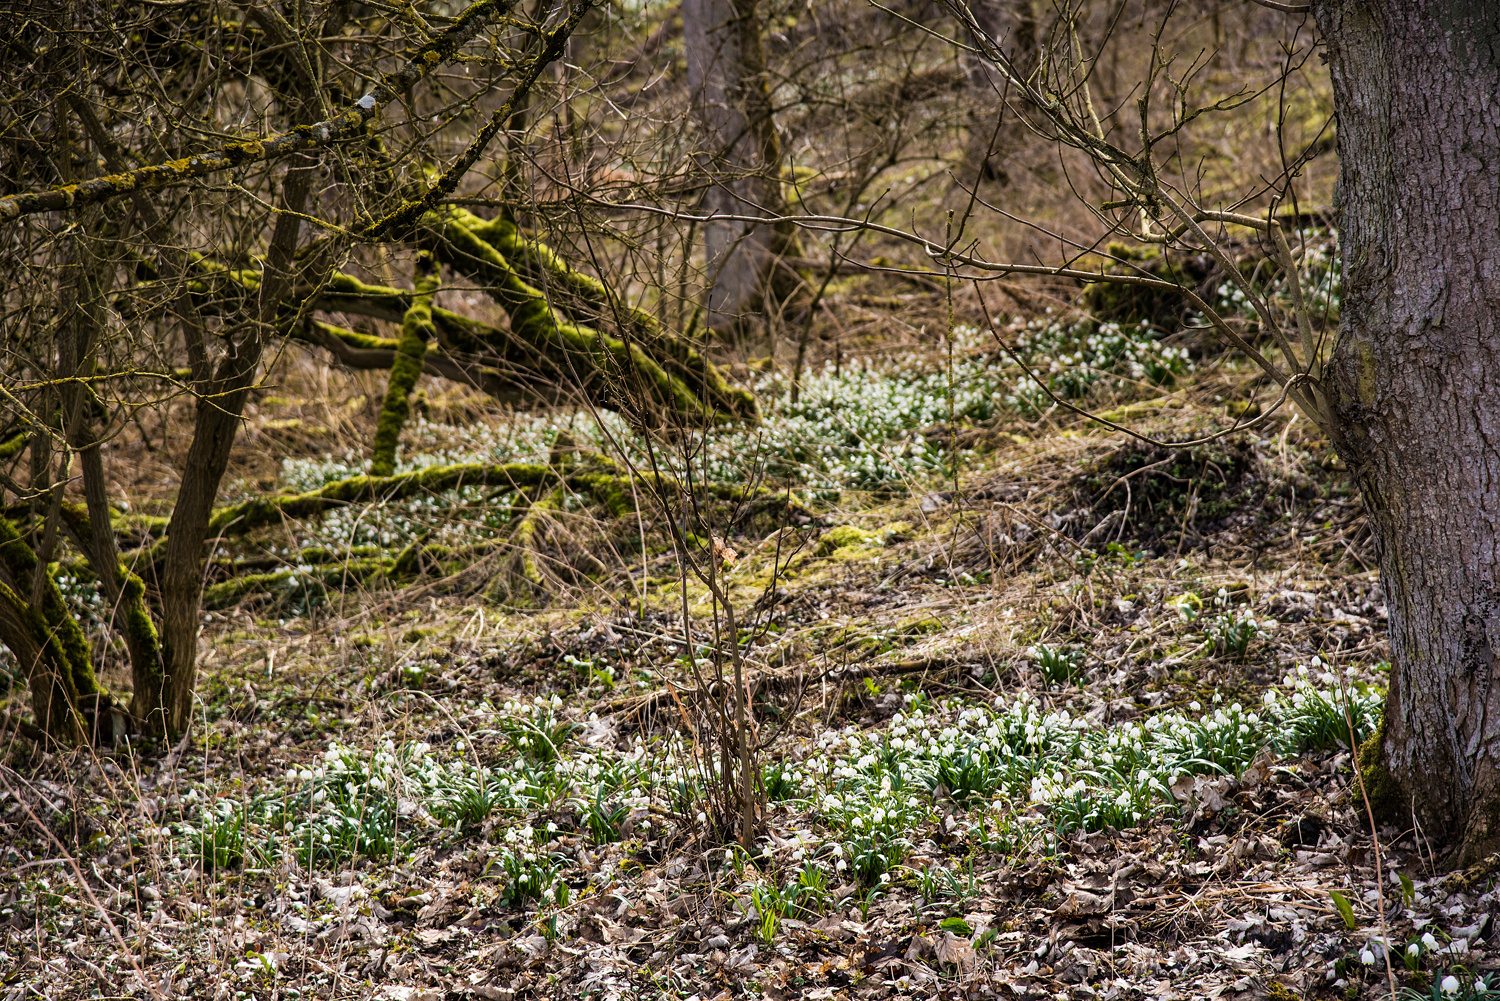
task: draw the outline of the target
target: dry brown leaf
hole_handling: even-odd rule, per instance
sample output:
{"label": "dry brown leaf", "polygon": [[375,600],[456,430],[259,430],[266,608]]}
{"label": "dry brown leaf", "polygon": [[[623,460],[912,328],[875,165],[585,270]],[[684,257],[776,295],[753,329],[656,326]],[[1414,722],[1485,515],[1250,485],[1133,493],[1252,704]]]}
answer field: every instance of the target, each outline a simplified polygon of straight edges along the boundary
{"label": "dry brown leaf", "polygon": [[1107,914],[1112,909],[1111,895],[1098,894],[1074,887],[1068,889],[1066,899],[1053,912],[1054,918],[1072,918]]}
{"label": "dry brown leaf", "polygon": [[966,974],[972,971],[977,964],[977,954],[968,941],[945,930],[942,935],[934,944],[936,958],[941,963],[957,966],[961,972]]}

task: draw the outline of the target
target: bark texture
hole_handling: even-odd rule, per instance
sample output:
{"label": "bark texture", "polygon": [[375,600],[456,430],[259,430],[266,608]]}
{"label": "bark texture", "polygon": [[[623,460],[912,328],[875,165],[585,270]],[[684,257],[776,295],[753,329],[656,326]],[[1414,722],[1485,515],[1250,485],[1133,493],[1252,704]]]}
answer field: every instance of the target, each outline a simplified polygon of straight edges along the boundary
{"label": "bark texture", "polygon": [[[770,95],[765,76],[765,53],[756,0],[684,0],[682,7],[689,87],[694,111],[709,140],[700,160],[711,179],[701,207],[708,213],[745,216],[785,215],[780,179],[782,153],[770,106]],[[706,262],[710,286],[707,307],[707,327],[718,332],[734,329],[765,306],[768,295],[776,303],[793,293],[798,280],[780,259],[792,253],[793,231],[789,225],[719,220],[705,225]]]}
{"label": "bark texture", "polygon": [[[1005,174],[998,161],[1024,130],[1018,120],[1006,125],[1004,118],[1007,111],[1003,100],[1010,92],[1002,76],[989,61],[971,56],[965,60],[970,95],[969,132],[963,164],[964,180],[968,184],[1005,179]],[[1033,72],[1037,59],[1037,25],[1029,0],[977,0],[969,5],[975,21],[994,42],[1008,53],[1017,69],[1024,74]]]}
{"label": "bark texture", "polygon": [[293,286],[294,255],[302,222],[300,218],[313,183],[313,165],[300,163],[289,170],[283,188],[283,213],[278,216],[266,259],[258,308],[259,322],[232,344],[217,368],[212,392],[199,400],[193,436],[168,530],[161,581],[163,675],[158,678],[136,678],[131,711],[150,731],[164,731],[176,737],[188,728],[191,718],[203,580],[204,550],[218,488],[224,475],[245,403],[259,367],[266,330],[273,328],[282,299]]}
{"label": "bark texture", "polygon": [[1335,443],[1359,481],[1375,529],[1388,604],[1394,663],[1384,726],[1384,761],[1401,790],[1400,816],[1415,815],[1428,835],[1460,846],[1452,861],[1461,864],[1500,848],[1500,535],[1500,131],[1500,5],[1478,0],[1330,0],[1317,6],[1318,23],[1327,44],[1337,107],[1343,266],[1342,321],[1327,380],[1335,414]]}

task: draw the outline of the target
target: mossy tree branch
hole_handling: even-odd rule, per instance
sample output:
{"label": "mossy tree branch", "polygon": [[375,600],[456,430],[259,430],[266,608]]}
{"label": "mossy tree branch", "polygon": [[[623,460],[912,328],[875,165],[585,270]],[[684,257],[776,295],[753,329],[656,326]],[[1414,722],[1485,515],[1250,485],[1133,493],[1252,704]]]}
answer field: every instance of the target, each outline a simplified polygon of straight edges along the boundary
{"label": "mossy tree branch", "polygon": [[[559,403],[564,398],[560,387],[536,381],[523,372],[507,371],[460,356],[456,359],[440,343],[428,345],[422,362],[425,373],[477,388],[503,404],[520,407]],[[341,365],[358,370],[389,370],[395,361],[399,340],[363,334],[320,321],[312,321],[292,331],[294,338],[329,351]],[[440,315],[443,311],[433,309],[440,337],[445,324]]]}
{"label": "mossy tree branch", "polygon": [[510,349],[522,355],[522,361],[557,380],[579,388],[634,419],[656,424],[669,415],[672,421],[724,421],[754,417],[753,401],[733,391],[717,394],[713,379],[699,376],[694,386],[672,373],[641,343],[630,343],[565,319],[544,292],[529,284],[505,255],[475,232],[474,226],[484,222],[463,210],[448,207],[423,217],[417,240],[450,267],[480,283],[509,316]]}
{"label": "mossy tree branch", "polygon": [[[450,573],[496,549],[510,550],[496,585],[509,601],[534,596],[546,585],[535,556],[541,522],[549,512],[561,511],[569,493],[606,509],[614,519],[626,518],[635,511],[635,498],[674,495],[686,488],[668,477],[651,474],[632,475],[600,455],[574,465],[561,466],[526,463],[450,465],[383,477],[359,476],[331,483],[313,491],[252,499],[217,510],[212,520],[212,535],[225,540],[292,519],[312,518],[330,510],[362,503],[392,503],[408,497],[443,492],[466,486],[496,487],[522,495],[524,510],[505,537],[457,549],[425,544],[398,556],[367,553],[345,561],[321,550],[311,551],[299,562],[329,565],[316,573],[326,582],[336,578],[354,584],[379,578],[407,579],[417,567],[435,564]],[[810,514],[792,493],[761,488],[738,488],[723,484],[702,488],[706,496],[737,505],[747,514],[773,506],[802,515]],[[258,572],[213,586],[211,604],[216,607],[289,579],[292,570]]]}
{"label": "mossy tree branch", "polygon": [[[0,567],[9,581],[0,581],[0,639],[21,660],[26,671],[38,725],[54,737],[77,742],[85,732],[79,712],[83,705],[103,694],[93,672],[91,650],[87,638],[68,609],[54,579],[39,564],[37,556],[8,519],[0,518]],[[40,601],[33,603],[23,597],[33,580],[41,579]]]}
{"label": "mossy tree branch", "polygon": [[[754,394],[729,384],[722,371],[685,338],[661,326],[649,313],[627,305],[602,281],[576,269],[545,244],[526,237],[507,219],[485,220],[461,208],[446,206],[425,216],[417,241],[442,263],[478,282],[507,312],[510,322],[506,329],[432,305],[428,347],[421,364],[428,373],[468,384],[509,405],[553,405],[584,400],[646,420],[686,423],[757,421],[759,416]],[[281,306],[283,316],[303,318],[286,329],[290,337],[328,349],[342,364],[359,369],[390,369],[402,340],[352,331],[308,316],[308,309],[368,316],[405,325],[414,292],[368,282],[334,271],[320,287],[297,289]],[[213,313],[216,302],[235,303],[258,291],[259,271],[225,268],[200,260],[192,287],[199,310]],[[581,321],[590,314],[612,322],[626,332],[623,337],[610,336]]]}
{"label": "mossy tree branch", "polygon": [[0,198],[0,220],[10,220],[29,214],[74,208],[141,191],[179,185],[199,177],[326,146],[339,141],[361,137],[388,103],[451,59],[489,23],[510,13],[517,0],[480,0],[465,10],[446,31],[419,47],[399,70],[385,76],[369,91],[340,115],[267,138],[231,143],[215,151],[41,191],[23,193]]}
{"label": "mossy tree branch", "polygon": [[592,307],[602,318],[616,320],[675,376],[688,385],[701,400],[712,401],[713,406],[736,419],[753,422],[759,418],[754,394],[728,384],[721,372],[684,337],[660,325],[653,315],[627,303],[601,280],[575,268],[545,243],[526,235],[504,214],[487,221],[463,209],[453,208],[453,218],[515,265],[530,282],[548,290],[554,302],[578,319],[570,309],[569,297]]}
{"label": "mossy tree branch", "polygon": [[556,474],[545,465],[525,463],[490,464],[469,463],[428,468],[386,477],[358,476],[334,482],[305,493],[255,498],[219,509],[211,520],[211,534],[218,536],[240,535],[265,526],[279,523],[285,518],[299,519],[313,517],[329,510],[354,504],[378,501],[386,503],[421,494],[438,493],[468,485],[510,486],[518,490],[538,486],[551,481]]}
{"label": "mossy tree branch", "polygon": [[432,313],[432,301],[439,284],[439,274],[430,254],[418,254],[415,290],[403,320],[402,333],[391,366],[386,395],[378,420],[373,449],[371,472],[373,476],[389,476],[394,473],[399,436],[410,414],[409,396],[422,370],[428,344],[435,335]]}

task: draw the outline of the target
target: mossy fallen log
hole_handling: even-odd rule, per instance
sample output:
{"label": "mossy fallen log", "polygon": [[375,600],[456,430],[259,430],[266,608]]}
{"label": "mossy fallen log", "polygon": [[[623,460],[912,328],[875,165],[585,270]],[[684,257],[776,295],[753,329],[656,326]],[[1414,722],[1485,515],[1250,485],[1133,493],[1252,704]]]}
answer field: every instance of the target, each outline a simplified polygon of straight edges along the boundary
{"label": "mossy fallen log", "polygon": [[[460,209],[449,207],[424,215],[417,239],[447,265],[479,283],[509,315],[508,347],[520,363],[586,391],[636,420],[653,424],[680,422],[700,423],[758,419],[752,394],[729,387],[715,367],[680,339],[668,338],[658,327],[650,339],[637,336],[628,342],[569,320],[551,296],[527,282],[520,270],[485,236],[504,237],[511,249],[540,261],[549,278],[566,289],[607,297],[601,283],[566,266],[556,255],[522,244],[513,227],[503,222],[487,222]],[[635,310],[636,325],[652,320]]]}
{"label": "mossy fallen log", "polygon": [[[607,459],[595,455],[591,461],[561,469],[542,463],[467,463],[432,467],[384,477],[363,474],[330,483],[313,491],[253,498],[218,509],[210,521],[210,534],[215,537],[236,536],[289,519],[303,519],[352,504],[376,502],[389,503],[420,494],[436,494],[466,486],[508,487],[518,491],[549,485],[564,487],[605,504],[617,518],[635,510],[635,495],[650,497],[657,491],[672,496],[688,488],[667,476],[648,473],[632,475]],[[706,495],[728,503],[782,507],[802,515],[807,513],[800,499],[791,491],[712,484],[698,488]]]}
{"label": "mossy fallen log", "polygon": [[[432,335],[421,361],[427,373],[467,383],[509,405],[528,405],[587,401],[610,409],[658,410],[657,419],[686,424],[758,420],[754,394],[729,384],[720,369],[682,338],[659,327],[647,314],[631,308],[626,321],[633,331],[630,343],[569,320],[562,300],[527,284],[499,250],[455,227],[453,235],[465,250],[439,249],[444,263],[482,283],[509,313],[510,327],[499,327],[432,305]],[[311,300],[317,310],[367,316],[403,324],[413,301],[409,291],[369,283],[338,273]],[[294,338],[325,348],[348,368],[390,369],[402,340],[357,332],[326,322],[311,319],[290,331]],[[568,284],[606,296],[602,283],[576,271]]]}
{"label": "mossy fallen log", "polygon": [[[508,313],[508,327],[486,323],[428,303],[428,346],[420,358],[425,372],[472,385],[509,405],[527,406],[590,402],[652,425],[754,422],[760,417],[753,392],[730,385],[722,371],[687,339],[660,325],[651,314],[625,303],[599,279],[573,268],[549,246],[523,236],[507,219],[486,220],[453,206],[425,214],[416,240],[442,263],[473,279]],[[390,369],[409,335],[407,318],[417,298],[413,291],[368,282],[335,270],[320,285],[294,291],[280,309],[288,336],[329,350],[341,364],[358,369]],[[258,292],[261,274],[256,268],[227,268],[209,259],[199,259],[188,287],[198,310],[206,315],[234,312]],[[361,333],[312,317],[312,311],[361,315],[404,325],[401,339]],[[617,337],[580,321],[583,317],[609,323],[623,332]],[[507,251],[527,265],[514,265]]]}
{"label": "mossy fallen log", "polygon": [[[632,473],[603,456],[589,455],[574,463],[474,463],[435,467],[384,477],[370,475],[350,477],[307,492],[254,498],[218,509],[211,520],[210,535],[222,542],[291,520],[311,519],[331,510],[357,504],[394,504],[404,499],[471,486],[496,487],[521,499],[512,507],[513,527],[472,545],[453,548],[416,538],[396,554],[366,547],[342,551],[325,547],[308,548],[296,557],[299,569],[286,568],[287,557],[259,556],[247,564],[213,563],[215,573],[254,570],[210,586],[205,593],[206,608],[226,607],[254,593],[285,587],[297,573],[339,587],[388,581],[396,585],[430,573],[457,574],[497,551],[506,553],[487,588],[494,599],[517,604],[531,604],[547,590],[550,577],[539,560],[546,519],[568,509],[570,496],[604,510],[613,521],[630,520],[638,502],[678,496],[689,488],[670,477]],[[813,516],[791,491],[717,484],[695,488],[701,497],[736,506],[740,517],[753,517],[769,509],[800,520]]]}
{"label": "mossy fallen log", "polygon": [[440,493],[463,486],[510,486],[518,490],[553,481],[556,474],[545,465],[532,463],[468,463],[433,467],[385,477],[366,475],[347,478],[304,493],[276,495],[249,499],[217,510],[210,521],[210,535],[239,535],[283,520],[309,518],[335,508],[360,503],[380,502],[387,503],[420,494]]}

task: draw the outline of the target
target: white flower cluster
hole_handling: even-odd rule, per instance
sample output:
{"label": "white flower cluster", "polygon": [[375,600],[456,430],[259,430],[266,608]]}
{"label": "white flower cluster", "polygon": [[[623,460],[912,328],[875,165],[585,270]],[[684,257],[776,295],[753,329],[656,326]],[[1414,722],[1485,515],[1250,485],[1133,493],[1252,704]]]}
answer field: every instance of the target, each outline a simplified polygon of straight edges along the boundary
{"label": "white flower cluster", "polygon": [[1380,690],[1356,682],[1354,668],[1348,668],[1343,679],[1330,671],[1319,657],[1313,657],[1310,667],[1300,665],[1283,677],[1283,685],[1291,690],[1288,698],[1273,690],[1265,693],[1266,708],[1292,733],[1298,734],[1299,747],[1322,750],[1348,747],[1352,735],[1356,743],[1362,743],[1375,729],[1379,721],[1384,695]]}
{"label": "white flower cluster", "polygon": [[835,871],[841,873],[851,869],[853,875],[868,883],[880,881],[905,858],[912,848],[911,834],[930,819],[932,811],[924,796],[893,781],[892,775],[883,775],[877,782],[854,793],[825,795],[820,805],[823,816],[840,837],[829,845]]}
{"label": "white flower cluster", "polygon": [[568,888],[559,878],[559,867],[551,863],[551,859],[534,849],[536,834],[529,825],[507,831],[505,844],[492,862],[507,877],[502,899],[505,903],[523,906],[531,901],[545,907],[552,905],[565,906],[568,899]]}
{"label": "white flower cluster", "polygon": [[288,770],[281,799],[262,801],[271,809],[273,828],[278,826],[287,850],[307,866],[324,861],[336,863],[357,855],[384,857],[394,851],[397,832],[397,796],[403,781],[408,760],[426,753],[425,743],[398,747],[389,740],[372,753],[331,742],[319,767]]}
{"label": "white flower cluster", "polygon": [[55,576],[55,582],[69,610],[75,617],[87,621],[99,620],[105,609],[105,600],[100,591],[97,581],[83,579],[67,574],[60,573]]}
{"label": "white flower cluster", "polygon": [[564,705],[560,695],[554,694],[550,697],[536,696],[529,702],[509,700],[502,706],[502,715],[498,723],[499,729],[509,737],[512,744],[526,758],[544,764],[556,761],[562,757],[562,747],[571,737],[577,726],[558,717],[558,710]]}
{"label": "white flower cluster", "polygon": [[[1036,377],[1044,379],[1050,392],[1067,400],[1082,397],[1098,384],[1117,384],[1118,380],[1163,384],[1192,368],[1186,349],[1163,344],[1149,322],[1143,320],[1137,323],[1095,322],[1085,317],[1070,322],[1053,315],[1050,308],[1047,314],[1027,320],[1017,317],[1010,328],[1018,352]],[[1050,405],[1050,400],[1033,379],[1020,372],[1015,378],[1011,393],[1005,397],[1007,405],[1024,413],[1037,413]]]}
{"label": "white flower cluster", "polygon": [[[1198,703],[1102,729],[1065,710],[1046,711],[1025,697],[984,706],[910,698],[908,713],[894,715],[884,734],[868,735],[852,729],[824,733],[817,753],[802,763],[806,785],[821,784],[830,791],[821,803],[832,827],[846,838],[859,838],[876,831],[894,814],[902,826],[925,815],[932,797],[941,794],[966,807],[1006,813],[1027,802],[1046,812],[1052,825],[1063,829],[1135,826],[1175,802],[1169,787],[1187,774],[1240,774],[1264,748],[1290,754],[1308,747],[1344,746],[1348,740],[1344,711],[1347,706],[1358,737],[1373,731],[1381,709],[1377,692],[1313,686],[1304,671],[1289,677],[1290,699],[1270,693],[1258,712],[1235,702],[1225,705],[1217,694],[1207,710]],[[1325,745],[1326,734],[1335,708],[1345,735],[1341,744]],[[1326,687],[1337,680],[1325,674]]]}
{"label": "white flower cluster", "polygon": [[[883,489],[945,474],[953,459],[942,436],[931,440],[921,432],[953,417],[981,422],[1006,407],[1035,412],[1045,399],[1009,358],[993,350],[993,336],[968,325],[953,329],[951,348],[882,358],[874,364],[831,366],[803,373],[795,403],[789,379],[775,373],[764,377],[754,387],[763,401],[764,420],[754,429],[735,426],[712,429],[693,460],[695,478],[737,483],[766,476],[817,490]],[[410,422],[402,436],[412,447],[398,456],[397,472],[468,462],[545,462],[557,437],[565,431],[585,448],[625,458],[643,468],[654,463],[675,474],[681,457],[657,452],[648,463],[645,444],[617,414],[605,413],[584,420],[574,413],[513,415],[494,425],[475,422],[460,428],[417,419]],[[1061,397],[1076,397],[1103,380],[1161,383],[1190,367],[1185,350],[1164,345],[1146,324],[1071,322],[1050,315],[1019,324],[1019,352]],[[460,546],[507,532],[510,508],[486,488],[465,487],[438,495],[416,495],[395,503],[338,507],[311,522],[302,544],[370,556],[422,537],[428,544]],[[368,472],[368,459],[354,453],[284,461],[281,473],[282,488],[299,493]]]}
{"label": "white flower cluster", "polygon": [[[1341,302],[1341,275],[1337,230],[1314,228],[1300,233],[1294,251],[1299,254],[1297,267],[1304,304],[1313,317],[1333,321],[1337,320]],[[1244,291],[1234,283],[1226,281],[1217,288],[1215,294],[1215,308],[1221,313],[1255,322],[1260,321]],[[1293,305],[1292,289],[1284,274],[1279,272],[1268,288],[1261,289],[1261,294],[1288,314]]]}
{"label": "white flower cluster", "polygon": [[[223,800],[203,809],[197,822],[180,830],[187,851],[213,867],[235,864],[253,854],[259,863],[291,858],[308,867],[341,864],[354,857],[385,858],[402,851],[423,830],[444,837],[494,833],[506,849],[502,860],[519,900],[554,901],[567,892],[546,857],[548,846],[564,833],[592,833],[597,840],[620,840],[624,819],[631,818],[639,837],[671,836],[677,821],[659,817],[662,791],[693,805],[699,783],[716,781],[713,771],[700,769],[689,747],[676,737],[649,747],[639,735],[628,750],[580,747],[571,739],[581,724],[563,718],[563,697],[554,694],[506,702],[492,718],[493,729],[475,731],[474,737],[508,736],[517,754],[508,762],[489,765],[476,760],[466,739],[437,750],[425,742],[401,744],[388,740],[368,750],[331,742],[316,764],[289,769],[275,788],[242,805]],[[564,832],[556,818],[570,815],[584,818]]]}

